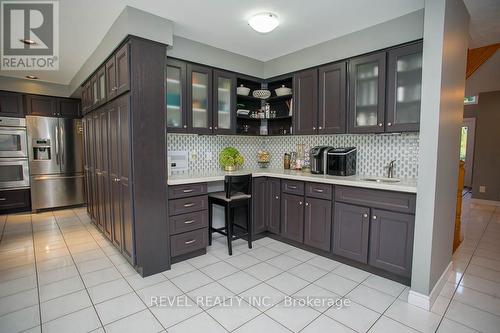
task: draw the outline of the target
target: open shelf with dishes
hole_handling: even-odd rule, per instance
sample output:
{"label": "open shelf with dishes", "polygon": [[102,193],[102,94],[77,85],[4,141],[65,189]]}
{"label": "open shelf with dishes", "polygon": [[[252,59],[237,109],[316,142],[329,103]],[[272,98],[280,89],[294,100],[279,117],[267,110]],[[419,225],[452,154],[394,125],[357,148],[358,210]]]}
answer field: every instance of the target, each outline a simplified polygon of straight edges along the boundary
{"label": "open shelf with dishes", "polygon": [[[283,135],[290,134],[292,129],[293,92],[293,76],[288,76],[279,78],[264,83],[246,78],[237,78],[237,85],[240,89],[240,94],[237,94],[236,117],[237,120],[236,133],[244,135]],[[270,94],[269,98],[259,98],[252,95],[255,90],[263,90],[269,90]],[[269,112],[264,111],[267,104],[269,107]],[[246,93],[248,90],[248,95],[242,95],[241,93]],[[240,87],[247,87],[248,89],[243,89]],[[279,89],[277,94],[276,89]]]}

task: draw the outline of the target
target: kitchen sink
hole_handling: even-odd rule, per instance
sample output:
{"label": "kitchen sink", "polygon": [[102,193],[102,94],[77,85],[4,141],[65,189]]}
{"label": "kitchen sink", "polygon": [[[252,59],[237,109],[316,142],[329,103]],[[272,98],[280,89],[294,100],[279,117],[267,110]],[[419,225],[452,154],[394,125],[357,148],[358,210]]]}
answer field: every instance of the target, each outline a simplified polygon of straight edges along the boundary
{"label": "kitchen sink", "polygon": [[366,178],[362,180],[365,181],[373,182],[388,183],[397,183],[401,181],[400,179],[392,178]]}

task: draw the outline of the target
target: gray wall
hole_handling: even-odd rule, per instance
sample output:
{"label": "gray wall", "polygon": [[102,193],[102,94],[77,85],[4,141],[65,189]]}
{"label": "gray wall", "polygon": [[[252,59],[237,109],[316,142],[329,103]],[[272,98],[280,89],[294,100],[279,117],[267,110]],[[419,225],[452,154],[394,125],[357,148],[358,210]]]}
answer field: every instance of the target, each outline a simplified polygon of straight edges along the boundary
{"label": "gray wall", "polygon": [[[500,133],[499,129],[500,119],[500,91],[479,94],[480,98],[476,110],[476,132],[474,158],[472,198],[500,201]],[[480,193],[478,187],[482,185],[486,187],[486,193]]]}
{"label": "gray wall", "polygon": [[17,78],[12,77],[0,76],[0,90],[14,91],[17,92],[38,94],[64,97],[68,97],[70,95],[68,86],[46,82],[34,80],[30,80]]}
{"label": "gray wall", "polygon": [[455,215],[460,135],[460,129],[463,117],[463,100],[465,85],[465,72],[468,42],[468,34],[469,16],[462,0],[425,0],[425,11],[423,55],[421,124],[420,128],[419,177],[418,183],[412,278],[411,290],[428,296],[451,260],[454,219]]}
{"label": "gray wall", "polygon": [[423,37],[423,33],[424,9],[414,12],[374,26],[334,39],[306,48],[290,54],[267,61],[264,65],[264,77],[267,78],[318,65],[370,52],[376,50],[419,39]]}
{"label": "gray wall", "polygon": [[264,77],[264,63],[261,61],[234,53],[218,48],[181,37],[177,36],[174,36],[173,41],[173,45],[168,47],[166,56],[178,58],[194,62],[229,70],[257,77]]}

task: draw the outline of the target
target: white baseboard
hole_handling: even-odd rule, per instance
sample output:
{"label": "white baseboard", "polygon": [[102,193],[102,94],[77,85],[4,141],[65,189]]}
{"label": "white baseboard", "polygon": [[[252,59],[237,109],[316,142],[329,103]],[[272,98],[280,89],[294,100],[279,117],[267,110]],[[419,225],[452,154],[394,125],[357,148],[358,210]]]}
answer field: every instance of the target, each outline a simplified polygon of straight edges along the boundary
{"label": "white baseboard", "polygon": [[429,295],[422,294],[413,290],[409,291],[408,299],[408,303],[422,308],[428,311],[432,308],[433,304],[443,288],[447,280],[452,268],[452,263],[451,260],[447,267],[437,282]]}
{"label": "white baseboard", "polygon": [[470,199],[472,203],[481,204],[497,206],[500,206],[500,201],[487,200],[483,199],[478,199],[472,198]]}

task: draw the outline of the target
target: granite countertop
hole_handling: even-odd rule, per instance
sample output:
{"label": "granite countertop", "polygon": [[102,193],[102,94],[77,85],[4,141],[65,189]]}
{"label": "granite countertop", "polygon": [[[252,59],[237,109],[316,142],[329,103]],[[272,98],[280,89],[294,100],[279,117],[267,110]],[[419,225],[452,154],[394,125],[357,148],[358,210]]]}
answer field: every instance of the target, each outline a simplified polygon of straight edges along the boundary
{"label": "granite countertop", "polygon": [[390,183],[367,181],[363,179],[370,178],[384,178],[384,177],[369,175],[357,175],[344,177],[340,176],[336,176],[313,174],[300,171],[279,169],[269,169],[263,168],[261,169],[245,169],[232,172],[226,172],[222,170],[218,171],[212,171],[204,173],[192,173],[177,175],[172,175],[168,177],[167,185],[177,185],[195,183],[220,181],[224,180],[225,175],[235,175],[252,173],[253,177],[270,177],[303,181],[325,183],[329,184],[350,186],[375,189],[411,193],[416,193],[417,189],[417,179],[399,179],[402,181],[395,183]]}

